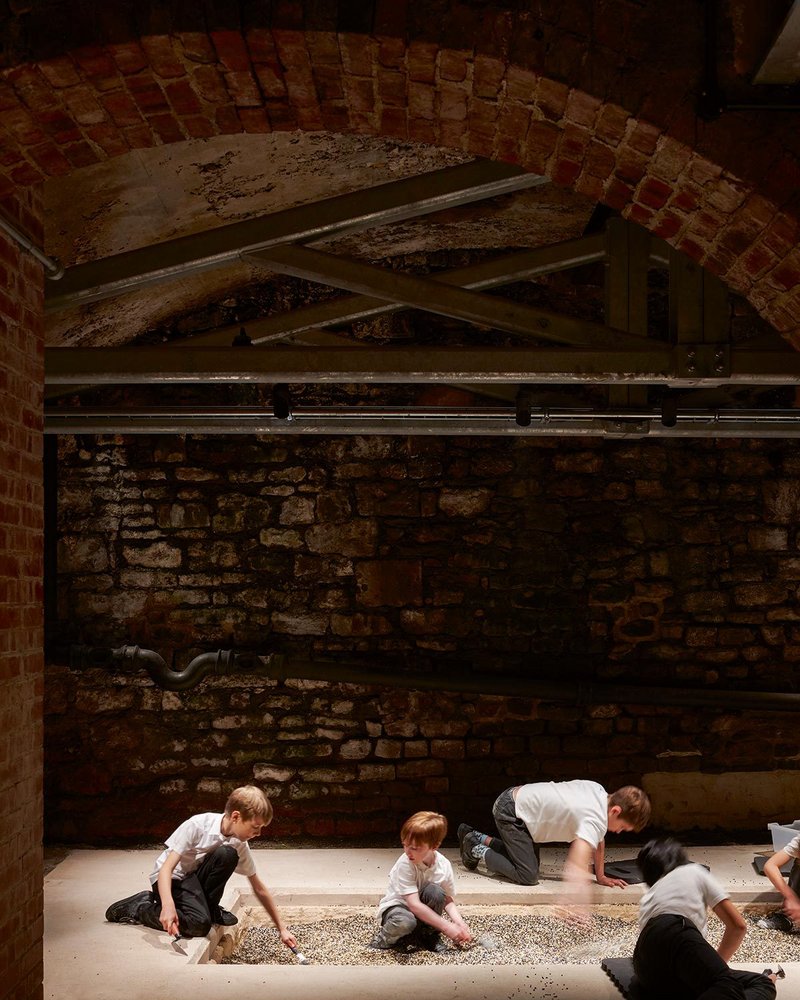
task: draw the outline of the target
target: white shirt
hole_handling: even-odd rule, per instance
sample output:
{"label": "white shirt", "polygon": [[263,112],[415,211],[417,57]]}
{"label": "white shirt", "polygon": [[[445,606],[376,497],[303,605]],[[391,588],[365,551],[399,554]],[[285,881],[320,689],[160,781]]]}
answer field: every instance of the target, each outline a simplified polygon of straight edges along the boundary
{"label": "white shirt", "polygon": [[216,813],[204,813],[192,816],[177,828],[165,842],[166,848],[157,859],[150,877],[151,884],[155,884],[161,869],[171,851],[178,853],[181,857],[172,874],[173,879],[182,879],[196,870],[207,855],[223,844],[235,848],[239,857],[236,873],[250,877],[256,874],[256,867],[248,843],[235,837],[222,835],[221,826],[224,814]]}
{"label": "white shirt", "polygon": [[791,858],[800,859],[800,832],[786,845],[782,848]]}
{"label": "white shirt", "polygon": [[570,843],[578,837],[596,848],[606,835],[608,822],[608,792],[597,782],[579,779],[565,782],[539,782],[520,786],[515,800],[515,810],[517,817],[523,821],[535,843]]}
{"label": "white shirt", "polygon": [[390,870],[388,891],[379,902],[377,914],[379,919],[385,910],[394,905],[405,904],[405,896],[414,893],[419,893],[427,884],[439,885],[449,898],[455,898],[455,886],[454,875],[451,863],[437,850],[430,865],[412,863],[404,853]]}
{"label": "white shirt", "polygon": [[703,936],[707,937],[707,912],[730,895],[702,865],[691,863],[678,867],[661,878],[643,894],[640,901],[639,925],[642,929],[651,918],[666,914],[683,916],[694,924]]}

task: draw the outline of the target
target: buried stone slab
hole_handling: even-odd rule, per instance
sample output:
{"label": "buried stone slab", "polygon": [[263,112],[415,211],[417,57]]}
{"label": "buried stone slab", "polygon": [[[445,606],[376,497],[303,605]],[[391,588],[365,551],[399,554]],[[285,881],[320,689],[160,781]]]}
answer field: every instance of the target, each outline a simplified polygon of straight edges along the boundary
{"label": "buried stone slab", "polygon": [[[466,905],[459,908],[477,940],[475,944],[460,948],[444,937],[445,950],[436,953],[417,947],[379,951],[367,947],[376,929],[375,908],[336,905],[283,909],[283,916],[297,938],[300,950],[312,965],[348,966],[489,965],[598,964],[604,958],[631,957],[638,932],[636,906],[612,905],[594,907],[589,927],[575,926],[556,914],[552,906]],[[234,933],[225,933],[210,961],[223,964],[297,964],[297,958],[282,945],[272,924],[264,922],[263,910],[246,908]],[[747,937],[735,956],[734,964],[800,962],[800,936],[757,928],[756,920],[774,908],[754,905],[742,907],[748,924]],[[722,923],[710,913],[708,938],[715,947],[722,935]]]}

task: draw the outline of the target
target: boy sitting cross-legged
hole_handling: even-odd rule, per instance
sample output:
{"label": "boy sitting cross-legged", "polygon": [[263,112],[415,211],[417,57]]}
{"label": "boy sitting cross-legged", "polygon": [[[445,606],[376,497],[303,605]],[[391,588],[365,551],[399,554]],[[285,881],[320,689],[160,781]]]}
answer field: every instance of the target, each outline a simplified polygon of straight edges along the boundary
{"label": "boy sitting cross-legged", "polygon": [[[437,850],[447,833],[447,820],[442,814],[422,810],[411,816],[402,827],[401,836],[404,852],[390,871],[388,890],[378,905],[379,929],[369,946],[381,950],[414,943],[433,951],[445,950],[440,938],[441,932],[459,945],[472,940],[472,934],[459,912],[454,900],[455,892],[454,877],[451,863]],[[450,920],[441,916],[444,911]]]}
{"label": "boy sitting cross-legged", "polygon": [[235,872],[248,878],[254,892],[276,926],[282,942],[289,948],[296,947],[296,938],[283,924],[271,894],[259,877],[248,842],[272,821],[272,805],[262,790],[254,786],[241,786],[230,794],[223,813],[204,813],[193,816],[178,827],[166,841],[166,848],[157,859],[150,877],[151,888],[112,904],[105,913],[107,921],[143,925],[187,938],[205,936],[213,924],[231,925],[237,923],[237,918],[219,905],[229,877]]}

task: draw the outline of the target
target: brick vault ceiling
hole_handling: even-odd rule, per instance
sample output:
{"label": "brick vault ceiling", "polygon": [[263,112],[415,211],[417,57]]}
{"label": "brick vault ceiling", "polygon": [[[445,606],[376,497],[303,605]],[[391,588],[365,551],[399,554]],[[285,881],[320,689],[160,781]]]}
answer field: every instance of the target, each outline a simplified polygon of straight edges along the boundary
{"label": "brick vault ceiling", "polygon": [[[46,182],[46,250],[68,267],[315,201],[466,162],[469,155],[417,144],[354,136],[299,132],[217,137],[138,151]],[[542,246],[581,236],[595,207],[590,200],[549,183],[539,188],[515,193],[315,244],[318,248],[377,263],[446,251],[496,252]],[[246,286],[272,280],[266,265],[243,262],[188,276],[92,304],[48,314],[47,345],[115,346],[126,343],[154,328],[168,326],[173,318],[225,301]]]}

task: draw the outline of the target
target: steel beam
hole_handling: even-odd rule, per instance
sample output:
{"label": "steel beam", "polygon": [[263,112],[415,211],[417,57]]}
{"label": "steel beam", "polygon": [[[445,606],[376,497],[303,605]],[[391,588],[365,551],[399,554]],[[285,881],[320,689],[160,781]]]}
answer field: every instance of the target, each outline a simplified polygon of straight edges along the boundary
{"label": "steel beam", "polygon": [[729,351],[729,373],[718,374],[712,360],[691,372],[678,352],[684,350],[650,341],[641,351],[573,349],[506,348],[288,347],[226,349],[222,348],[121,347],[117,348],[50,348],[45,351],[45,376],[47,385],[91,385],[118,384],[318,382],[323,383],[435,383],[442,382],[505,383],[539,382],[562,383],[641,383],[692,387],[734,384],[800,385],[800,352]]}
{"label": "steel beam", "polygon": [[475,161],[290,208],[272,214],[186,236],[68,268],[57,286],[47,286],[46,311],[56,311],[97,301],[174,278],[211,269],[237,260],[243,252],[298,241],[309,242],[388,224],[548,183],[548,179],[500,162],[485,160]]}
{"label": "steel beam", "polygon": [[581,320],[500,298],[453,287],[433,280],[392,271],[300,246],[285,246],[256,252],[251,257],[265,262],[273,269],[309,280],[399,303],[414,308],[534,339],[581,346],[602,347],[612,350],[645,347],[646,339],[615,330],[598,323]]}
{"label": "steel beam", "polygon": [[[644,337],[648,336],[648,277],[650,236],[647,231],[622,219],[614,218],[607,221],[605,232],[607,255],[605,271],[605,321],[609,326]],[[646,387],[618,385],[609,387],[609,405],[638,405],[646,402]]]}
{"label": "steel beam", "polygon": [[[473,265],[428,276],[430,280],[471,290],[488,289],[603,260],[605,256],[605,241],[602,233],[540,248],[502,256]],[[254,345],[284,339],[293,334],[328,326],[348,323],[405,309],[406,305],[364,295],[350,295],[333,300],[299,308],[274,316],[246,322],[246,332]],[[230,343],[239,332],[241,323],[174,342],[179,346],[222,346]]]}
{"label": "steel beam", "polygon": [[45,377],[47,385],[149,384],[191,382],[262,383],[287,382],[352,383],[521,382],[541,379],[578,382],[616,380],[659,382],[666,380],[671,373],[672,353],[666,346],[654,345],[640,352],[544,350],[532,348],[478,348],[470,349],[359,347],[327,348],[323,347],[213,348],[127,347],[105,348],[51,348],[46,352]]}

